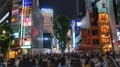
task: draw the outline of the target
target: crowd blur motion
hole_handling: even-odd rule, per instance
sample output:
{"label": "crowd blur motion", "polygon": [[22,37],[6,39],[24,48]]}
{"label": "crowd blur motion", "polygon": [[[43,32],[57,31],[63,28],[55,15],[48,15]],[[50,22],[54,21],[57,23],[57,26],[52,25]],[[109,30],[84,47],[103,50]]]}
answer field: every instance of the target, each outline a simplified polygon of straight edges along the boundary
{"label": "crowd blur motion", "polygon": [[3,65],[3,67],[120,67],[119,64],[119,62],[115,59],[119,59],[120,57],[120,53],[112,52],[101,53],[97,52],[96,53],[88,52],[77,52],[79,53],[74,52],[72,53],[54,53],[48,54],[50,53],[42,54],[43,53],[39,54],[33,54],[35,55],[28,54],[24,55],[20,55],[16,58],[13,58],[6,62],[3,56],[0,57],[0,65]]}

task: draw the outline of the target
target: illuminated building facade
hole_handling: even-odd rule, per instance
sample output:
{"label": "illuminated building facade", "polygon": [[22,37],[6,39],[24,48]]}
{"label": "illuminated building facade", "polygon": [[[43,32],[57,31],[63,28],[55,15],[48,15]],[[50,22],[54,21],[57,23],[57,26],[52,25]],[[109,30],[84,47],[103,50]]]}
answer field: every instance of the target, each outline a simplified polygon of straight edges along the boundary
{"label": "illuminated building facade", "polygon": [[43,30],[44,35],[43,38],[43,48],[53,49],[52,48],[52,41],[53,37],[52,39],[53,31],[53,23],[52,25],[53,21],[53,9],[45,8],[41,8],[41,12],[43,17],[43,27],[44,25]]}
{"label": "illuminated building facade", "polygon": [[11,19],[11,25],[13,29],[14,33],[14,35],[18,43],[16,46],[17,46],[17,47],[22,49],[21,52],[23,53],[27,53],[32,51],[32,49],[37,48],[42,48],[43,44],[42,45],[43,41],[42,43],[43,38],[42,40],[43,36],[43,30],[42,26],[43,28],[42,15],[40,13],[39,7],[38,0],[13,0],[12,5],[13,3],[11,14],[12,12]]}
{"label": "illuminated building facade", "polygon": [[53,20],[53,9],[42,8],[41,10],[42,16],[43,14],[44,27],[44,33],[53,33],[53,28],[52,24]]}
{"label": "illuminated building facade", "polygon": [[[93,19],[93,15],[91,15],[90,19],[91,23],[90,27],[91,31],[91,35],[92,39],[91,41],[93,45],[93,48],[97,48],[92,51],[100,51],[102,49],[103,49],[102,51],[111,51],[112,49],[116,50],[116,48],[117,50],[116,45],[113,45],[113,41],[117,39],[116,35],[113,34],[116,34],[116,26],[115,21],[116,23],[115,18],[113,3],[113,0],[101,0],[96,3],[96,7],[98,8],[98,17],[99,17],[97,21],[93,21],[94,17]],[[91,3],[95,1],[93,0],[89,0],[89,8],[92,8]],[[92,9],[89,10],[91,11],[90,14],[92,14]]]}

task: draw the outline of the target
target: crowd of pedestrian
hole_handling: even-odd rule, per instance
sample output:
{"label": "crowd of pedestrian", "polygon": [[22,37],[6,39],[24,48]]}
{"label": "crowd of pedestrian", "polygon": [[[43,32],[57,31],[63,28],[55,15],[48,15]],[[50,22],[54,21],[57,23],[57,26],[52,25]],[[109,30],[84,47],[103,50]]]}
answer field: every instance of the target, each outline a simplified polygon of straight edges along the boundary
{"label": "crowd of pedestrian", "polygon": [[[118,62],[116,60],[116,54],[113,52],[108,52],[104,53],[95,53],[97,54],[91,53],[72,53],[58,54],[60,53],[56,54],[57,53],[51,54],[38,54],[32,55],[28,54],[21,56],[20,56],[16,59],[13,58],[9,60],[8,65],[7,63],[7,67],[120,67]],[[97,62],[95,62],[92,60],[90,60],[95,58],[96,60],[97,58]],[[0,62],[0,66],[2,64],[3,60],[1,60]],[[70,63],[67,63],[67,61],[70,61]],[[85,60],[84,61],[84,62],[81,61]],[[5,67],[4,65],[3,67]]]}

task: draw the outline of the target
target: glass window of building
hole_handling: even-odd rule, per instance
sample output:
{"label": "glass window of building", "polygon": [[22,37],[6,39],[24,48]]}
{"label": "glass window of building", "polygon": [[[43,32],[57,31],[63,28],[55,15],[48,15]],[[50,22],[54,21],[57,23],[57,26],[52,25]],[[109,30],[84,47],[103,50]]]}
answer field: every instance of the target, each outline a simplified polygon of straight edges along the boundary
{"label": "glass window of building", "polygon": [[93,25],[91,26],[98,26],[98,24],[99,23],[95,22],[90,23]]}
{"label": "glass window of building", "polygon": [[98,30],[92,30],[92,35],[99,35],[99,34]]}
{"label": "glass window of building", "polygon": [[93,45],[99,45],[100,43],[99,44],[99,39],[93,39]]}

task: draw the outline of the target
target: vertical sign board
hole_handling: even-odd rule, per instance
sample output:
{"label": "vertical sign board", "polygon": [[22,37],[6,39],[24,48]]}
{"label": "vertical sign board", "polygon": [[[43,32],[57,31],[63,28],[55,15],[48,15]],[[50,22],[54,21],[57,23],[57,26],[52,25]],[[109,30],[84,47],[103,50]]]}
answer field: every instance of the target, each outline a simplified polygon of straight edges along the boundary
{"label": "vertical sign board", "polygon": [[[21,46],[21,48],[30,48],[31,46],[28,46],[25,44],[24,43],[26,43],[25,39],[28,39],[29,37],[28,36],[29,36],[29,34],[32,32],[29,32],[29,29],[31,29],[30,25],[31,26],[31,24],[32,22],[31,22],[31,14],[32,14],[32,0],[23,0],[23,3],[22,3],[22,14],[23,14],[23,27],[22,27],[23,32],[22,33],[23,34],[22,37],[23,37],[23,40],[24,42],[23,42],[23,46]],[[30,44],[31,44],[31,41],[30,41]],[[30,28],[29,27],[30,27]],[[27,33],[27,34],[26,33]]]}
{"label": "vertical sign board", "polygon": [[24,4],[23,11],[23,17],[24,15],[23,20],[31,20],[27,22],[25,22],[23,21],[25,26],[31,26],[31,21],[32,8],[32,0],[23,0],[23,6]]}
{"label": "vertical sign board", "polygon": [[80,39],[81,35],[80,30],[80,26],[81,20],[75,20],[75,29],[74,27],[75,31],[75,45],[78,46],[80,42],[81,38]]}

